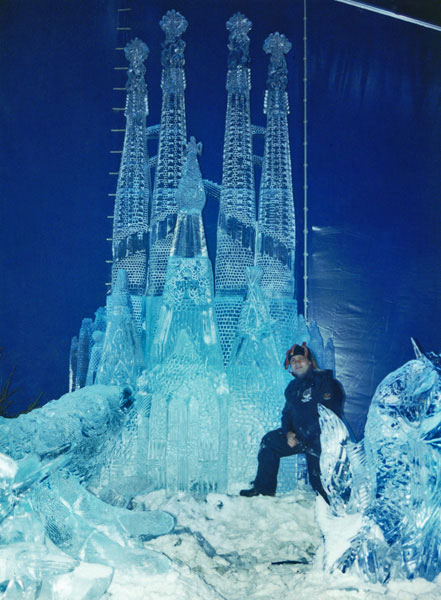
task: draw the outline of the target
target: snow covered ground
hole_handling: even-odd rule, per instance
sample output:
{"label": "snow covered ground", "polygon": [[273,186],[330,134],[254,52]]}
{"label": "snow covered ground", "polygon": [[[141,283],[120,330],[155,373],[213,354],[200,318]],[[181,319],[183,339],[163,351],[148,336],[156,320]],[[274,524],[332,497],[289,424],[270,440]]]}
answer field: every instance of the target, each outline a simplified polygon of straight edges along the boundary
{"label": "snow covered ground", "polygon": [[[298,600],[327,599],[350,600],[441,600],[441,577],[434,582],[422,580],[391,582],[386,586],[368,584],[353,575],[336,574],[330,575],[323,572],[321,556],[322,540],[315,516],[316,502],[314,495],[308,488],[301,488],[288,495],[273,498],[265,497],[246,498],[221,494],[211,494],[204,500],[196,500],[186,493],[168,497],[162,490],[137,499],[139,508],[162,509],[174,515],[177,521],[176,532],[150,541],[145,545],[167,555],[174,562],[168,573],[161,575],[151,575],[143,570],[116,570],[111,586],[104,597],[109,600],[273,600],[292,598]],[[286,560],[299,561],[298,564],[272,564]]]}

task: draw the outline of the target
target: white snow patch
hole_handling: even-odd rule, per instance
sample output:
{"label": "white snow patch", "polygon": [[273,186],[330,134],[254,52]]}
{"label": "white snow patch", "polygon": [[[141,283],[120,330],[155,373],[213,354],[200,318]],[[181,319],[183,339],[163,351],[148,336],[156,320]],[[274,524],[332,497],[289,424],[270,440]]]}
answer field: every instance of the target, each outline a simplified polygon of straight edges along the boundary
{"label": "white snow patch", "polygon": [[[144,570],[115,570],[113,581],[105,598],[116,600],[283,600],[288,597],[302,600],[441,600],[440,581],[430,582],[420,579],[413,581],[394,581],[385,586],[366,583],[353,574],[327,573],[322,569],[323,561],[315,559],[317,552],[323,548],[322,536],[316,520],[316,500],[312,492],[305,487],[285,496],[246,498],[221,494],[211,494],[204,500],[197,500],[185,493],[167,497],[164,491],[155,492],[136,499],[139,508],[162,509],[174,515],[177,521],[176,532],[148,542],[146,546],[167,555],[174,562],[169,572],[161,575],[150,575]],[[344,521],[338,521],[335,527],[328,521],[328,533],[340,548],[344,547],[348,538]],[[306,564],[271,564],[275,561],[302,560]],[[318,514],[323,518],[326,510],[318,500]],[[341,543],[337,538],[340,529]]]}

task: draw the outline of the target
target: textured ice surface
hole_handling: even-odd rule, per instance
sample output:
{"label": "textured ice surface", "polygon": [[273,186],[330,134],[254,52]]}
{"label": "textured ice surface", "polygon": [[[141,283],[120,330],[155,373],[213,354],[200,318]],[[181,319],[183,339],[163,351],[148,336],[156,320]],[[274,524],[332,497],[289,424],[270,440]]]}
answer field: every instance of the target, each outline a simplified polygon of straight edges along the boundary
{"label": "textured ice surface", "polygon": [[107,301],[107,326],[101,356],[96,375],[96,383],[111,385],[134,385],[144,364],[141,344],[132,313],[132,304],[129,292],[129,282],[127,272],[121,268],[117,274],[112,292]]}
{"label": "textured ice surface", "polygon": [[138,397],[149,405],[149,437],[147,462],[149,474],[154,478],[154,489],[165,487],[169,491],[190,490],[197,494],[225,490],[227,481],[227,416],[229,395],[214,311],[212,269],[207,253],[201,211],[205,202],[205,194],[197,159],[199,147],[193,139],[188,146],[186,165],[177,192],[179,212],[166,274],[161,308],[152,348],[151,362],[156,366],[140,379]]}
{"label": "textured ice surface", "polygon": [[[128,69],[125,134],[114,210],[112,284],[104,327],[85,319],[78,339],[72,341],[70,364],[71,387],[99,384],[129,386],[137,393],[137,405],[102,467],[89,475],[88,485],[101,499],[123,507],[136,490],[166,486],[168,490],[225,490],[228,465],[231,486],[252,479],[259,442],[266,431],[278,426],[286,379],[282,366],[285,352],[294,343],[310,342],[319,359],[328,360],[331,348],[326,354],[317,324],[308,327],[297,311],[297,301],[293,298],[295,226],[288,129],[287,68],[285,56],[292,44],[281,34],[271,34],[263,47],[270,56],[264,111],[267,116],[267,129],[250,125],[250,21],[238,12],[227,21],[228,41],[227,103],[222,176],[222,185],[207,184],[201,178],[197,157],[202,147],[192,138],[186,146],[184,33],[188,23],[180,13],[170,9],[159,22],[165,34],[161,55],[162,73],[161,125],[145,129],[148,110],[144,63],[149,49],[138,38],[125,47]],[[208,256],[202,217],[206,190],[217,190],[220,202],[217,243],[216,297],[211,263]],[[266,135],[257,219],[253,135]],[[301,457],[282,460],[278,491],[286,491],[295,485]],[[147,155],[147,136],[159,132],[158,155],[150,159]],[[155,165],[153,188],[150,182],[150,166]],[[229,451],[222,450],[228,446],[228,429],[232,431]],[[247,268],[255,275],[247,279]]]}
{"label": "textured ice surface", "polygon": [[[78,598],[99,599],[110,584],[114,568],[140,566],[150,573],[163,573],[169,568],[170,559],[144,546],[146,541],[173,530],[174,517],[162,511],[134,511],[124,508],[132,497],[147,487],[145,464],[138,454],[140,440],[138,430],[140,416],[129,389],[96,385],[68,394],[27,415],[12,419],[0,419],[0,444],[9,456],[0,455],[0,554],[4,559],[1,579],[4,583],[5,598],[24,597],[34,598],[39,593],[48,598],[70,599],[73,581],[78,579]],[[95,576],[83,566],[78,572],[79,561],[107,566],[97,568]],[[142,449],[145,454],[146,440],[142,439]]]}
{"label": "textured ice surface", "polygon": [[320,412],[322,431],[322,467],[327,469],[323,476],[323,483],[329,494],[332,512],[343,519],[358,513],[362,517],[359,529],[348,542],[347,548],[333,565],[345,570],[354,567],[369,580],[383,582],[391,578],[425,578],[432,581],[441,571],[440,545],[441,477],[440,433],[441,429],[440,356],[433,355],[430,360],[421,354],[418,359],[409,362],[385,378],[377,388],[369,411],[363,443],[352,444],[342,422],[324,408]]}
{"label": "textured ice surface", "polygon": [[258,267],[252,267],[247,270],[248,294],[243,304],[232,349],[230,365],[228,369],[228,379],[232,393],[229,411],[229,448],[228,455],[229,485],[240,484],[246,485],[254,478],[257,467],[257,456],[260,440],[266,432],[279,426],[281,413],[284,403],[284,392],[287,382],[280,364],[267,307],[259,285],[263,271]]}

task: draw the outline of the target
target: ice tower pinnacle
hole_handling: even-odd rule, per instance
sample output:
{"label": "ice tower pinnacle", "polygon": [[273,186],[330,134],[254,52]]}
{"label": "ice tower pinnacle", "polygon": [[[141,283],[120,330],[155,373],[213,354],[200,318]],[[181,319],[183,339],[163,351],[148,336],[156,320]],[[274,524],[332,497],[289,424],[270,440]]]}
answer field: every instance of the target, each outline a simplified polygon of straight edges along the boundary
{"label": "ice tower pinnacle", "polygon": [[270,56],[264,111],[267,116],[267,125],[265,139],[265,145],[259,203],[258,257],[257,264],[263,268],[262,288],[266,296],[292,298],[294,293],[294,264],[295,224],[289,137],[287,117],[289,111],[288,98],[286,90],[287,80],[287,67],[284,55],[290,50],[291,44],[283,34],[273,33],[264,42],[264,49]]}
{"label": "ice tower pinnacle", "polygon": [[289,136],[287,116],[289,112],[288,98],[286,90],[287,82],[287,66],[285,56],[291,48],[291,44],[283,34],[273,33],[265,41],[263,48],[270,56],[264,108],[267,118],[263,164],[260,188],[258,223],[257,264],[263,269],[263,275],[261,285],[264,295],[269,301],[270,313],[275,323],[275,333],[279,343],[279,352],[289,347],[290,340],[296,320],[296,304],[294,300],[294,273],[295,221]]}
{"label": "ice tower pinnacle", "polygon": [[230,33],[228,46],[229,52],[226,86],[227,92],[227,105],[223,157],[223,169],[219,216],[217,232],[216,283],[217,306],[224,357],[228,361],[235,325],[239,315],[241,302],[246,292],[246,284],[245,269],[254,264],[255,229],[256,223],[254,177],[250,107],[250,71],[249,41],[248,33],[253,25],[242,13],[236,13],[227,22],[226,26]]}
{"label": "ice tower pinnacle", "polygon": [[176,191],[182,172],[184,161],[184,150],[187,139],[186,130],[185,100],[184,95],[186,85],[184,67],[185,62],[184,55],[185,43],[180,37],[186,30],[188,21],[178,12],[172,10],[167,12],[161,20],[160,25],[166,35],[161,57],[163,67],[161,85],[163,91],[157,164],[152,206],[151,223],[150,255],[147,288],[146,292],[150,297],[162,294],[167,263],[170,251],[177,214]]}
{"label": "ice tower pinnacle", "polygon": [[171,257],[176,256],[186,257],[207,256],[207,250],[201,212],[205,204],[206,198],[197,156],[202,151],[202,144],[196,144],[196,139],[192,136],[187,146],[187,157],[182,176],[177,189],[176,199],[179,212],[170,254]]}
{"label": "ice tower pinnacle", "polygon": [[132,298],[132,303],[138,328],[141,324],[141,304],[146,285],[148,244],[148,220],[150,196],[150,174],[147,166],[148,160],[146,130],[146,117],[148,113],[147,87],[144,79],[145,69],[144,62],[148,56],[149,50],[145,43],[136,38],[125,46],[125,55],[129,63],[125,117],[126,117],[126,127],[124,144],[117,186],[113,225],[113,252],[112,285],[113,290],[120,270],[124,269],[128,275],[128,288]]}
{"label": "ice tower pinnacle", "polygon": [[213,279],[212,266],[208,256],[201,211],[205,203],[205,193],[197,158],[202,146],[192,138],[187,147],[187,157],[181,180],[178,187],[176,197],[179,208],[179,212],[168,262],[161,308],[153,344],[151,357],[153,364],[160,363],[173,352],[181,332],[185,330],[193,341],[198,353],[208,365],[215,365],[220,368],[222,361],[214,305]]}

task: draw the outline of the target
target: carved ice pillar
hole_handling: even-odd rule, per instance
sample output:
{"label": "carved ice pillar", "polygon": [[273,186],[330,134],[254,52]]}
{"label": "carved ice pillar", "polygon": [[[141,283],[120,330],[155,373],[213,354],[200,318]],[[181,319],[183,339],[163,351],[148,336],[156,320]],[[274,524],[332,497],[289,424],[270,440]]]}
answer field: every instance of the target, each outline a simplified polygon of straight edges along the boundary
{"label": "carved ice pillar", "polygon": [[260,189],[258,223],[257,264],[263,271],[261,287],[270,307],[270,315],[275,323],[274,330],[281,358],[292,342],[296,327],[297,317],[297,306],[294,297],[295,220],[288,123],[289,104],[286,90],[287,82],[287,64],[284,56],[291,48],[291,44],[283,34],[275,33],[266,38],[263,48],[270,56],[270,60],[264,106],[267,119],[262,175]]}
{"label": "carved ice pillar", "polygon": [[227,92],[227,105],[223,157],[223,169],[217,237],[216,272],[216,307],[218,316],[224,360],[228,362],[242,302],[247,286],[245,275],[246,268],[254,265],[254,257],[256,217],[255,194],[250,107],[250,71],[249,40],[248,33],[253,25],[242,13],[237,13],[228,20],[226,26],[230,33],[228,46],[229,52],[226,86]]}
{"label": "carved ice pillar", "polygon": [[149,210],[149,204],[151,195],[146,132],[146,117],[148,113],[147,87],[144,79],[145,69],[144,64],[149,52],[148,47],[140,39],[134,39],[125,46],[125,54],[129,63],[125,117],[126,125],[124,144],[116,192],[113,226],[113,247],[112,292],[120,270],[124,269],[128,276],[128,287],[137,328],[140,333],[142,326],[143,299],[147,277]]}
{"label": "carved ice pillar", "polygon": [[187,139],[186,128],[185,91],[186,85],[184,68],[185,60],[184,56],[185,42],[180,38],[187,28],[187,20],[178,12],[170,9],[161,20],[160,25],[165,34],[161,59],[163,68],[161,81],[162,93],[162,104],[157,162],[152,205],[150,235],[150,253],[146,294],[146,346],[149,353],[155,330],[160,302],[159,297],[163,292],[165,276],[177,215],[176,191],[181,177],[184,161],[184,150]]}

